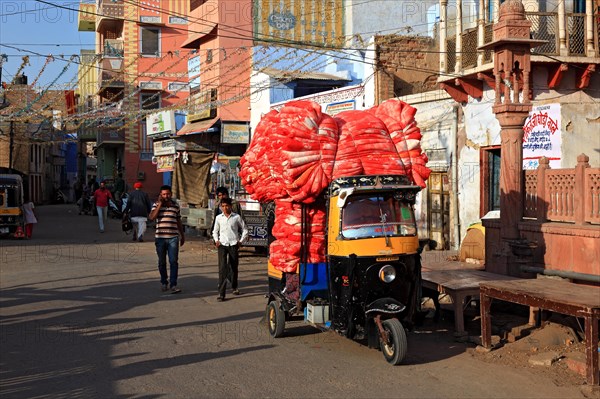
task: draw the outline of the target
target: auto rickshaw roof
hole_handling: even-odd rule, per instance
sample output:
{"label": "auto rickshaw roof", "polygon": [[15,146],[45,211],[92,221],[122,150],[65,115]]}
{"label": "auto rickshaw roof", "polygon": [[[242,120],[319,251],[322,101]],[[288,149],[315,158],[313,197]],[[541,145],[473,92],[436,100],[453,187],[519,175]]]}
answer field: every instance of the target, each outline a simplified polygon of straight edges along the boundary
{"label": "auto rickshaw roof", "polygon": [[22,184],[22,179],[20,175],[12,174],[0,174],[0,186],[6,187],[7,186],[15,186],[21,184]]}
{"label": "auto rickshaw roof", "polygon": [[343,188],[369,189],[381,188],[396,189],[402,189],[420,191],[420,187],[413,184],[407,176],[403,175],[361,175],[357,176],[341,177],[333,180],[330,186],[330,189],[333,194]]}

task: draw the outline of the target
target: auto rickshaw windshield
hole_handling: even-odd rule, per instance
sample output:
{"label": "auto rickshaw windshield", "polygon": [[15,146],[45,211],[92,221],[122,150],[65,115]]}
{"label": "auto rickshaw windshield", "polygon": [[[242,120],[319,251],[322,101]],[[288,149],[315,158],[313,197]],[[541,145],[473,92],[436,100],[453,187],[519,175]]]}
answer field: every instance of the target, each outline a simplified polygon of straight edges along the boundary
{"label": "auto rickshaw windshield", "polygon": [[356,194],[349,197],[343,209],[342,218],[342,236],[349,239],[362,238],[404,236],[412,236],[416,235],[416,229],[414,215],[411,205],[405,202],[395,199],[393,191],[384,193],[378,193]]}
{"label": "auto rickshaw windshield", "polygon": [[4,185],[0,186],[0,206],[13,207],[17,207],[21,205],[19,198],[18,191],[18,186]]}

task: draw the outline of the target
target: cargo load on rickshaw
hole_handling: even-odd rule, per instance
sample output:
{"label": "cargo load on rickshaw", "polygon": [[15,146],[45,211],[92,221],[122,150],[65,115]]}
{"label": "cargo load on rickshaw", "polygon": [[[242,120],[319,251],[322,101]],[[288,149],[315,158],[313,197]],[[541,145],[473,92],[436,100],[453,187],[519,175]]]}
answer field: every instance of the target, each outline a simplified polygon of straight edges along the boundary
{"label": "cargo load on rickshaw", "polygon": [[268,266],[269,288],[266,315],[269,331],[273,337],[283,336],[286,322],[297,317],[320,328],[331,329],[351,339],[365,339],[370,347],[380,348],[389,364],[400,364],[406,354],[407,340],[404,328],[411,325],[417,308],[420,273],[419,245],[413,207],[418,193],[428,177],[427,158],[420,146],[421,135],[414,119],[416,109],[398,100],[389,100],[367,111],[346,111],[332,117],[322,112],[319,104],[308,101],[290,101],[279,111],[272,111],[264,116],[255,131],[251,144],[241,160],[240,178],[248,193],[257,201],[275,203],[275,219],[272,231],[275,241],[271,243]]}

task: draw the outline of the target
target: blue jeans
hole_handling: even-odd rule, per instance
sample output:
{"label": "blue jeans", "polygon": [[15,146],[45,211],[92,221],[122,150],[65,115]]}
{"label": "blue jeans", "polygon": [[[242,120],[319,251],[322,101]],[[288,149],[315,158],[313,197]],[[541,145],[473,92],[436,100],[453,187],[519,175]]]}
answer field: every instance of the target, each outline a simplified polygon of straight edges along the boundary
{"label": "blue jeans", "polygon": [[[155,244],[158,257],[158,267],[161,279],[161,284],[165,285],[169,282],[171,287],[177,286],[178,270],[179,237],[173,237],[171,238],[155,238]],[[167,273],[166,266],[167,254],[169,259],[170,269],[170,279]]]}

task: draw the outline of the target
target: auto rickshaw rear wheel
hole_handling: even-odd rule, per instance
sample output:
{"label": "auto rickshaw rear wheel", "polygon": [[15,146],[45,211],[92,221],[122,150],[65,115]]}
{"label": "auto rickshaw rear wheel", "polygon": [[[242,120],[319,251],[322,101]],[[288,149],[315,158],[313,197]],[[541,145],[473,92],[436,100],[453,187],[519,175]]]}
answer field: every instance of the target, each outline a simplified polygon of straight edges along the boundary
{"label": "auto rickshaw rear wheel", "polygon": [[280,305],[277,301],[272,301],[267,305],[266,314],[266,318],[269,331],[270,335],[275,338],[282,336],[285,326],[285,314]]}
{"label": "auto rickshaw rear wheel", "polygon": [[404,360],[407,350],[407,339],[405,331],[400,321],[394,318],[383,321],[382,325],[388,336],[388,344],[385,343],[383,339],[380,338],[380,348],[387,362],[393,365],[398,365]]}

